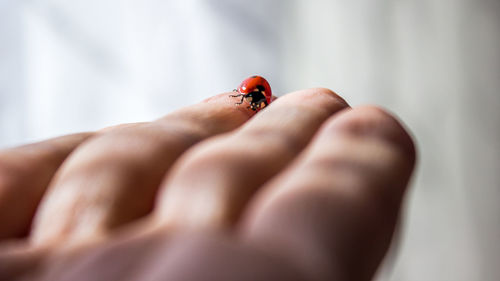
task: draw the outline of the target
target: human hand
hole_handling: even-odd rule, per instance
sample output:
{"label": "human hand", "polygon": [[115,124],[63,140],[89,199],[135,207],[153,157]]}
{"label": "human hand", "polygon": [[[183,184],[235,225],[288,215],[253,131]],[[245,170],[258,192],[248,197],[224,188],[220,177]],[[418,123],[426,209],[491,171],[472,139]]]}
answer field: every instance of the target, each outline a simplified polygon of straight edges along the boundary
{"label": "human hand", "polygon": [[244,106],[237,107],[227,93],[216,96],[196,105],[184,108],[153,122],[121,125],[96,132],[66,136],[39,143],[0,151],[0,280],[218,280],[371,280],[390,244],[403,196],[414,165],[415,153],[412,140],[396,119],[381,109],[370,106],[350,108],[343,99],[327,89],[309,89],[282,96],[252,118],[253,112]]}

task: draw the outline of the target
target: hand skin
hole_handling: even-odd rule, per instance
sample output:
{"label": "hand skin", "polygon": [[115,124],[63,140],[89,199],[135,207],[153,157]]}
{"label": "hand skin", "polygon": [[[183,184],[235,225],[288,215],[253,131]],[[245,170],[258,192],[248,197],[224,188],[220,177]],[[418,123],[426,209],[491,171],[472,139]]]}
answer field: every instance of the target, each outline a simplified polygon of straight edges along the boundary
{"label": "hand skin", "polygon": [[237,107],[226,92],[192,106],[181,109],[153,122],[120,125],[98,131],[60,137],[43,142],[0,151],[0,280],[165,280],[200,281],[253,280],[274,281],[371,280],[389,247],[401,204],[415,161],[415,149],[411,138],[399,121],[384,110],[373,106],[351,107],[340,97],[328,89],[316,88],[286,94],[255,115],[243,105]]}

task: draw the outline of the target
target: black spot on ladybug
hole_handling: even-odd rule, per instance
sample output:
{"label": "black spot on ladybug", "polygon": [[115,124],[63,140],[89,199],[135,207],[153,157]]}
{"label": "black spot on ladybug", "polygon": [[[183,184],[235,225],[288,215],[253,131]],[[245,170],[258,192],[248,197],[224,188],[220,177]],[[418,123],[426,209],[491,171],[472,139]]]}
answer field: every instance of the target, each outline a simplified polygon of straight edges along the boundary
{"label": "black spot on ladybug", "polygon": [[265,92],[265,87],[261,85],[257,85],[256,88],[257,89],[259,90],[257,91],[264,92]]}

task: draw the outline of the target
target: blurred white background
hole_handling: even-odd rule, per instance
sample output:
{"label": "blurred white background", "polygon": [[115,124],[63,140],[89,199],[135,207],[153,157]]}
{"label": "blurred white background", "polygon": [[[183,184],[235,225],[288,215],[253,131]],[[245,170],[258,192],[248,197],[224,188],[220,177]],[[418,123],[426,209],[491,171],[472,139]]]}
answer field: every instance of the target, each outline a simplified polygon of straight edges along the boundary
{"label": "blurred white background", "polygon": [[353,105],[372,103],[382,105],[399,115],[413,132],[418,144],[420,161],[404,210],[399,239],[380,274],[380,280],[427,281],[500,280],[500,1],[496,0],[302,0],[186,0],[182,1],[164,0],[72,0],[0,0],[0,148],[11,146],[77,131],[93,130],[113,124],[154,119],[172,110],[220,92],[231,90],[250,74],[259,74],[268,78],[276,94],[280,95],[293,90],[317,86],[328,87],[342,95]]}

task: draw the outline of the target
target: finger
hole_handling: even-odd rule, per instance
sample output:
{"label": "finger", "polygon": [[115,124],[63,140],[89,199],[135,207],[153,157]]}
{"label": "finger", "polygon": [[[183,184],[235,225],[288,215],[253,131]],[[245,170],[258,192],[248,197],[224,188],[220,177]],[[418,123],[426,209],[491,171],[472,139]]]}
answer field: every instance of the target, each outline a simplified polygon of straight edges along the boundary
{"label": "finger", "polygon": [[279,177],[265,186],[246,213],[242,225],[242,232],[245,237],[260,246],[294,258],[299,268],[308,273],[312,280],[366,280],[370,280],[388,248],[396,222],[403,194],[413,169],[415,153],[411,139],[400,124],[387,113],[377,108],[369,107],[363,107],[340,113],[329,120],[299,160]]}
{"label": "finger", "polygon": [[265,251],[257,251],[248,245],[244,245],[231,237],[215,233],[184,233],[171,237],[171,233],[157,232],[152,235],[137,237],[132,239],[120,237],[101,247],[93,247],[77,254],[57,256],[45,262],[43,270],[39,271],[38,280],[42,281],[67,280],[75,281],[82,280],[139,280],[143,281],[166,280],[201,281],[248,280],[277,281],[281,280],[298,281],[303,281],[297,271],[278,257],[266,255]]}
{"label": "finger", "polygon": [[245,203],[257,188],[287,165],[306,145],[317,129],[329,116],[348,106],[344,100],[330,90],[324,89],[310,89],[289,94],[279,98],[234,134],[219,137],[200,145],[188,153],[178,164],[162,187],[164,191],[159,197],[158,221],[162,224],[186,227],[224,227],[235,221]]}
{"label": "finger", "polygon": [[19,147],[7,149],[0,151],[0,241],[9,238],[21,237],[27,234],[36,209],[44,193],[49,182],[58,168],[71,151],[91,135],[91,133],[83,133],[79,134],[69,135]]}
{"label": "finger", "polygon": [[208,137],[229,131],[244,123],[252,114],[243,107],[236,107],[233,99],[229,98],[229,94],[225,93],[204,101],[205,102],[176,111],[154,122],[121,127],[110,129],[80,147],[61,169],[54,181],[37,215],[34,233],[32,237],[35,243],[46,243],[63,239],[79,240],[106,233],[149,213],[153,207],[156,192],[163,176],[175,160],[192,145]]}
{"label": "finger", "polygon": [[131,237],[121,235],[115,236],[111,239],[77,247],[60,251],[45,258],[37,273],[37,280],[42,281],[58,281],[69,280],[73,281],[82,280],[137,280],[132,277],[143,265],[149,263],[154,253],[160,250],[165,251],[167,247],[168,237],[165,232],[158,232],[138,236],[134,235]]}
{"label": "finger", "polygon": [[179,235],[170,240],[166,250],[158,250],[150,254],[148,261],[142,264],[143,266],[133,274],[131,280],[151,281],[168,280],[199,281],[228,281],[232,280],[245,281],[259,280],[264,281],[305,281],[302,275],[285,260],[278,256],[269,254],[249,245],[245,245],[232,237],[210,232],[196,232]]}

